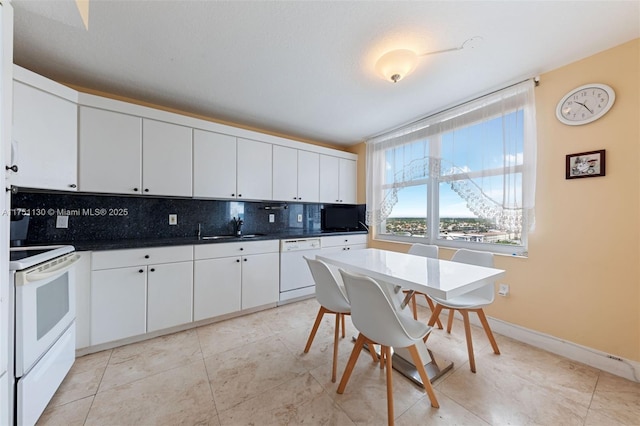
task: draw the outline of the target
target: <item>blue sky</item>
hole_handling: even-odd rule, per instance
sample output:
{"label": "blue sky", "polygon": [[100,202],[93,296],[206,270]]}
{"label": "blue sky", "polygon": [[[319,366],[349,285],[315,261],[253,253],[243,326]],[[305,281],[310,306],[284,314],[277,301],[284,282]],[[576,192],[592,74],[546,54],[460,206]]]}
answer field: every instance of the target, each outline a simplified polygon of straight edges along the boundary
{"label": "blue sky", "polygon": [[[475,171],[484,169],[502,167],[507,156],[522,165],[523,138],[522,111],[514,114],[509,114],[503,121],[502,117],[464,128],[442,135],[441,156],[442,160],[442,169],[445,173],[455,165],[456,169]],[[390,217],[425,217],[427,209],[426,185],[402,188],[398,192],[398,202],[394,207]],[[466,202],[452,190],[449,184],[441,183],[440,188],[440,217],[476,217],[466,206]],[[428,154],[428,143],[419,142],[395,150],[395,159],[388,157],[387,170],[387,179],[391,179],[394,174],[401,170],[404,164],[422,158]],[[503,182],[502,177],[484,178],[482,188],[497,201],[502,202]],[[505,138],[512,141],[513,146],[505,148],[502,143]]]}

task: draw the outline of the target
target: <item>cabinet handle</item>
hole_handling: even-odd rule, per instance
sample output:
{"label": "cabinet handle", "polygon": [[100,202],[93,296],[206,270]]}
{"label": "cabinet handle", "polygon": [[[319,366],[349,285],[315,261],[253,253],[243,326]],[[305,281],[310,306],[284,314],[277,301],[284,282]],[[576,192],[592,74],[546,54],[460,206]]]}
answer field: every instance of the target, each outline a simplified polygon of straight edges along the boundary
{"label": "cabinet handle", "polygon": [[155,268],[151,268],[150,271],[153,272],[155,271]]}
{"label": "cabinet handle", "polygon": [[337,199],[334,201],[339,202],[341,201]]}
{"label": "cabinet handle", "polygon": [[11,166],[5,166],[6,168],[6,170],[10,170],[17,173],[18,171],[18,167],[17,165],[13,165]]}
{"label": "cabinet handle", "polygon": [[242,194],[238,194],[238,197],[242,197]]}
{"label": "cabinet handle", "polygon": [[137,272],[142,273],[145,271],[142,269],[141,269]]}
{"label": "cabinet handle", "polygon": [[234,197],[235,197],[235,193],[232,193],[231,196]]}
{"label": "cabinet handle", "polygon": [[350,250],[350,247],[347,247],[346,250]]}
{"label": "cabinet handle", "polygon": [[71,188],[75,188],[78,186],[75,184],[70,184],[69,187]]}
{"label": "cabinet handle", "polygon": [[242,251],[244,250],[241,246],[239,250]]}
{"label": "cabinet handle", "polygon": [[137,188],[133,188],[134,193],[135,192],[138,192],[140,190]]}
{"label": "cabinet handle", "polygon": [[239,263],[240,261],[240,259],[237,259],[236,262]]}
{"label": "cabinet handle", "polygon": [[146,258],[144,259],[148,259],[151,257],[148,255],[143,256]]}
{"label": "cabinet handle", "polygon": [[144,192],[149,192],[149,190],[150,189],[146,188],[145,187]]}
{"label": "cabinet handle", "polygon": [[244,258],[243,261],[246,262],[247,260],[247,258]]}

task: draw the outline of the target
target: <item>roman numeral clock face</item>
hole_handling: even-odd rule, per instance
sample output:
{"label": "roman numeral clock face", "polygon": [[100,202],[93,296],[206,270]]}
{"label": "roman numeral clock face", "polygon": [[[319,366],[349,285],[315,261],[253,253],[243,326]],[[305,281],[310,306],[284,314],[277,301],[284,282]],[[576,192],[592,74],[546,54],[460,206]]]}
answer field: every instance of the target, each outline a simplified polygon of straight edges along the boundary
{"label": "roman numeral clock face", "polygon": [[583,125],[594,121],[606,114],[613,105],[615,98],[615,94],[612,88],[603,84],[589,84],[576,88],[563,97],[557,106],[556,113],[558,120],[567,125]]}

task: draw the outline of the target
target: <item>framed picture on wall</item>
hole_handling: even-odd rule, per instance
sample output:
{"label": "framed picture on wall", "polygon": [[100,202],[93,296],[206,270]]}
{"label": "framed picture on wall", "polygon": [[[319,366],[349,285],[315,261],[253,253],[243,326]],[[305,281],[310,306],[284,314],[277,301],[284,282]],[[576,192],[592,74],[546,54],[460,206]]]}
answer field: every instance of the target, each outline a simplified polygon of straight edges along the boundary
{"label": "framed picture on wall", "polygon": [[566,179],[571,179],[592,177],[605,176],[605,150],[596,150],[598,151],[582,152],[583,153],[570,154],[566,156]]}

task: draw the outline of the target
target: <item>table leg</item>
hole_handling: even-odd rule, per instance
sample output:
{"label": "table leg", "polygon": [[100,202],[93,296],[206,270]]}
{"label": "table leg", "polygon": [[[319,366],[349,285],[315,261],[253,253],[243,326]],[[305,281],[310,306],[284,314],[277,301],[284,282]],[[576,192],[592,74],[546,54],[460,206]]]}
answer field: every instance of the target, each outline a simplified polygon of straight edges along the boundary
{"label": "table leg", "polygon": [[[452,369],[454,365],[452,361],[443,358],[437,355],[434,355],[432,351],[427,348],[425,344],[418,342],[416,346],[421,359],[425,363],[424,366],[431,383],[441,377],[447,372]],[[394,369],[406,377],[417,385],[424,388],[423,382],[417,369],[412,359],[410,352],[405,348],[397,349],[393,348],[392,364]],[[373,349],[379,357],[381,354],[379,345],[374,345]],[[369,351],[369,345],[364,343],[364,348]],[[354,336],[353,341],[356,340]]]}

